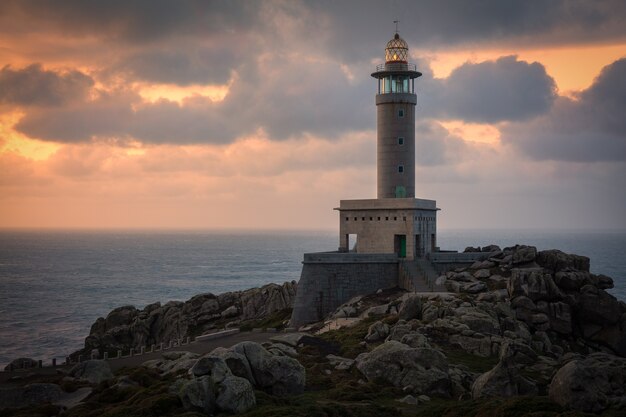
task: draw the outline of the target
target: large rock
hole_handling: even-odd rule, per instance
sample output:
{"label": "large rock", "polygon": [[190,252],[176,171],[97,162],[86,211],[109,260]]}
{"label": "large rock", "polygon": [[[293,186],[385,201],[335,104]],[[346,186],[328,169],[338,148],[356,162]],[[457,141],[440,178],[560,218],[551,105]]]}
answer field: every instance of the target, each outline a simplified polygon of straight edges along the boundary
{"label": "large rock", "polygon": [[439,351],[431,348],[412,348],[402,343],[395,341],[387,341],[370,352],[359,355],[356,359],[356,365],[359,370],[370,381],[381,378],[395,386],[402,388],[410,386],[413,392],[418,394],[435,395],[450,397],[450,379],[448,373],[448,365],[445,355]]}
{"label": "large rock", "polygon": [[148,367],[153,368],[164,374],[174,374],[181,371],[188,371],[197,361],[199,355],[195,353],[183,351],[162,352],[162,359],[158,359],[146,361],[141,365]]}
{"label": "large rock", "polygon": [[14,408],[39,405],[45,403],[50,403],[55,402],[61,398],[62,394],[61,388],[57,384],[43,383],[35,383],[21,387],[4,387],[0,388],[0,409],[10,408]]}
{"label": "large rock", "polygon": [[407,320],[416,319],[422,319],[422,303],[421,299],[418,295],[414,294],[407,294],[401,298],[402,300],[398,311],[398,315],[399,319]]}
{"label": "large rock", "polygon": [[535,383],[520,374],[520,367],[524,364],[519,361],[520,356],[526,359],[527,353],[530,349],[525,349],[518,345],[505,343],[502,347],[500,356],[500,360],[494,368],[478,377],[472,385],[472,396],[474,399],[486,397],[505,397],[529,395],[537,395],[538,389]]}
{"label": "large rock", "polygon": [[38,366],[38,362],[35,360],[31,358],[19,358],[13,360],[7,365],[5,366],[4,370],[7,371],[14,369],[34,368]]}
{"label": "large rock", "polygon": [[296,359],[286,356],[274,356],[259,344],[254,342],[242,342],[230,348],[231,350],[244,356],[247,360],[249,364],[254,378],[254,382],[258,387],[268,391],[275,395],[285,395],[303,393],[305,385],[305,369]]}
{"label": "large rock", "polygon": [[256,404],[254,392],[252,385],[247,379],[235,376],[231,372],[223,358],[209,354],[199,359],[189,371],[193,379],[179,379],[170,387],[170,391],[179,397],[185,409],[201,411],[209,415],[215,410],[237,413],[245,412]]}
{"label": "large rock", "polygon": [[551,301],[554,300],[559,300],[563,297],[561,292],[554,282],[551,273],[546,273],[540,269],[516,269],[512,270],[511,277],[508,284],[508,291],[511,299],[520,296],[526,296],[535,302],[541,300]]}
{"label": "large rock", "polygon": [[588,257],[570,254],[567,254],[559,250],[545,250],[538,253],[536,257],[536,262],[541,266],[554,272],[561,271],[567,269],[574,269],[580,271],[589,271],[590,262]]}
{"label": "large rock", "polygon": [[594,353],[585,358],[571,361],[558,370],[549,386],[549,398],[563,406],[587,412],[599,412],[612,405],[626,406],[626,359],[603,353]]}
{"label": "large rock", "polygon": [[528,263],[534,261],[537,255],[536,247],[531,246],[527,246],[521,245],[522,246],[517,246],[513,249],[512,258],[512,264],[514,265]]}
{"label": "large rock", "polygon": [[234,321],[263,318],[275,312],[292,308],[295,297],[297,284],[293,281],[284,283],[283,285],[271,284],[258,288],[216,295],[208,293],[196,295],[186,302],[171,301],[163,305],[156,303],[147,306],[141,311],[132,306],[125,306],[114,309],[104,318],[100,318],[92,325],[89,336],[85,340],[85,348],[77,353],[88,354],[96,348],[100,353],[120,350],[127,351],[131,348],[146,346],[197,335],[216,327],[216,323],[228,318]]}
{"label": "large rock", "polygon": [[245,412],[256,405],[256,400],[253,388],[251,384],[247,379],[231,375],[224,378],[217,389],[216,406],[223,411],[237,414]]}
{"label": "large rock", "polygon": [[69,375],[73,377],[88,381],[93,384],[98,384],[103,381],[113,378],[113,374],[109,365],[106,361],[100,360],[89,360],[76,365],[69,371]]}
{"label": "large rock", "polygon": [[616,298],[605,291],[597,288],[591,285],[586,285],[581,288],[577,313],[582,321],[586,322],[595,323],[601,325],[617,323],[620,319],[622,313],[619,302]]}
{"label": "large rock", "polygon": [[365,342],[374,342],[378,341],[383,340],[389,335],[390,330],[389,325],[380,321],[377,321],[370,326],[367,334],[365,338]]}
{"label": "large rock", "polygon": [[211,355],[219,357],[223,359],[233,375],[241,377],[246,379],[254,385],[256,384],[250,365],[246,357],[243,355],[226,348],[219,347],[210,352]]}
{"label": "large rock", "polygon": [[190,380],[184,379],[178,379],[170,388],[170,393],[177,395],[180,399],[184,408],[187,410],[200,411],[209,415],[215,411],[216,405],[216,399],[215,392],[216,388],[210,376],[205,376],[200,378],[195,378]]}

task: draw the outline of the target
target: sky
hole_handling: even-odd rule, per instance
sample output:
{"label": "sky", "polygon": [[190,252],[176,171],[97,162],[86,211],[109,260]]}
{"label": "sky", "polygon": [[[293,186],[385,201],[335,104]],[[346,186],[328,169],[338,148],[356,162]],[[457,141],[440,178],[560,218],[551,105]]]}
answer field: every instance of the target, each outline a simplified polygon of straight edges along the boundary
{"label": "sky", "polygon": [[3,0],[0,4],[0,228],[337,229],[339,199],[376,197],[376,82],[370,75],[383,60],[385,43],[395,35],[394,20],[399,20],[399,33],[409,44],[411,60],[424,75],[417,80],[416,153],[416,197],[437,200],[439,229],[626,229],[626,1],[547,0],[523,1],[484,0],[478,1],[177,1]]}

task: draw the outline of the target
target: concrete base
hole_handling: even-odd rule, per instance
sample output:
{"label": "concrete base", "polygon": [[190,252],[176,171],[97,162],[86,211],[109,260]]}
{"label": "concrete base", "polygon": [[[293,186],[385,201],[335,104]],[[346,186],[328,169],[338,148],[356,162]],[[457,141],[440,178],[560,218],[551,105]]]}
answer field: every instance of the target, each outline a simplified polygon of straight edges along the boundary
{"label": "concrete base", "polygon": [[390,288],[398,286],[398,257],[394,254],[364,254],[331,252],[305,254],[293,311],[290,323],[290,327],[298,327],[308,323],[320,321],[328,314],[355,296],[371,293],[383,288]]}

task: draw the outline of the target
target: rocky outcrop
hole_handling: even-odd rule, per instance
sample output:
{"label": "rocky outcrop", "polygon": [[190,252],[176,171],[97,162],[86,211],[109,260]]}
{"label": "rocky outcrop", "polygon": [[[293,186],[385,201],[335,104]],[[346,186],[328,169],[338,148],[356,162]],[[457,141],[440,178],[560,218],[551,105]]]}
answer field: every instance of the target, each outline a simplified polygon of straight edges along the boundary
{"label": "rocky outcrop", "polygon": [[370,352],[359,355],[356,359],[356,367],[370,382],[381,378],[394,386],[401,388],[409,387],[410,391],[417,394],[434,395],[449,397],[451,384],[448,372],[448,365],[445,355],[440,351],[430,348],[412,348],[402,343],[395,341],[387,341]]}
{"label": "rocky outcrop", "polygon": [[[547,341],[543,338],[534,342],[537,346],[554,348],[556,353],[568,348],[550,341],[566,341],[580,345],[591,352],[602,346],[621,356],[626,356],[626,304],[605,291],[613,287],[612,279],[603,275],[595,275],[589,272],[589,258],[582,256],[567,254],[558,250],[537,251],[533,246],[518,245],[492,253],[487,260],[477,262],[470,267],[449,272],[440,278],[447,289],[454,293],[477,294],[476,301],[509,303],[513,316],[506,319],[507,325],[519,327],[513,320],[524,323],[532,333],[539,332],[550,334]],[[470,340],[459,340],[463,344],[472,344]]]}
{"label": "rocky outcrop", "polygon": [[14,369],[34,368],[38,366],[38,362],[35,360],[31,358],[19,358],[13,360],[7,365],[5,366],[4,370],[7,371]]}
{"label": "rocky outcrop", "polygon": [[243,413],[257,404],[252,385],[247,379],[233,375],[223,359],[215,356],[207,355],[198,360],[190,370],[191,379],[182,378],[177,380],[170,388],[170,392],[179,397],[185,409],[199,411],[210,414],[217,410],[232,413]]}
{"label": "rocky outcrop", "polygon": [[559,369],[549,386],[549,397],[554,401],[563,406],[587,412],[599,412],[610,406],[621,409],[626,409],[626,359],[603,353],[594,353],[585,358],[574,359]]}
{"label": "rocky outcrop", "polygon": [[270,284],[258,288],[215,295],[210,293],[197,295],[185,302],[171,301],[163,305],[159,303],[151,304],[140,310],[132,306],[125,306],[114,309],[104,318],[98,318],[91,328],[89,336],[85,339],[85,348],[79,353],[90,354],[94,349],[102,353],[106,351],[113,353],[120,349],[124,350],[157,344],[200,334],[220,326],[261,318],[278,311],[292,308],[296,290],[296,282],[287,282],[282,285]]}
{"label": "rocky outcrop", "polygon": [[259,344],[254,342],[242,342],[229,349],[233,352],[237,353],[246,358],[252,373],[253,380],[251,381],[254,385],[275,395],[286,395],[303,393],[306,379],[304,367],[295,359],[287,356],[274,355]]}
{"label": "rocky outcrop", "polygon": [[98,384],[106,380],[113,378],[113,374],[109,365],[106,361],[100,360],[88,360],[80,363],[71,368],[69,372],[69,376],[82,380],[88,381],[89,383]]}
{"label": "rocky outcrop", "polygon": [[[535,382],[521,375],[520,368],[526,364],[527,366],[531,360],[523,360],[529,357],[528,352],[537,357],[528,346],[505,343],[500,354],[500,361],[494,368],[478,377],[472,385],[472,397],[475,399],[485,397],[505,397],[529,395],[535,395],[539,392]],[[520,360],[520,353],[522,357]]]}

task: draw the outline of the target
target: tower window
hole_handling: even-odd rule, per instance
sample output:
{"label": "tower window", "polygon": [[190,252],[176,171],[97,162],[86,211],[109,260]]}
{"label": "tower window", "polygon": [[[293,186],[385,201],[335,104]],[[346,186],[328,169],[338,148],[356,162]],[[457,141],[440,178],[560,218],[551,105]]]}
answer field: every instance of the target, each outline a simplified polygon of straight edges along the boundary
{"label": "tower window", "polygon": [[399,109],[398,112],[398,116],[399,118],[403,118],[405,114],[404,111],[404,109]]}
{"label": "tower window", "polygon": [[345,220],[348,221],[349,221],[349,217],[346,217]]}
{"label": "tower window", "polygon": [[402,137],[398,137],[398,145],[404,145],[404,138]]}
{"label": "tower window", "polygon": [[398,171],[399,173],[403,173],[404,171],[404,167],[403,165],[399,165],[398,167]]}

